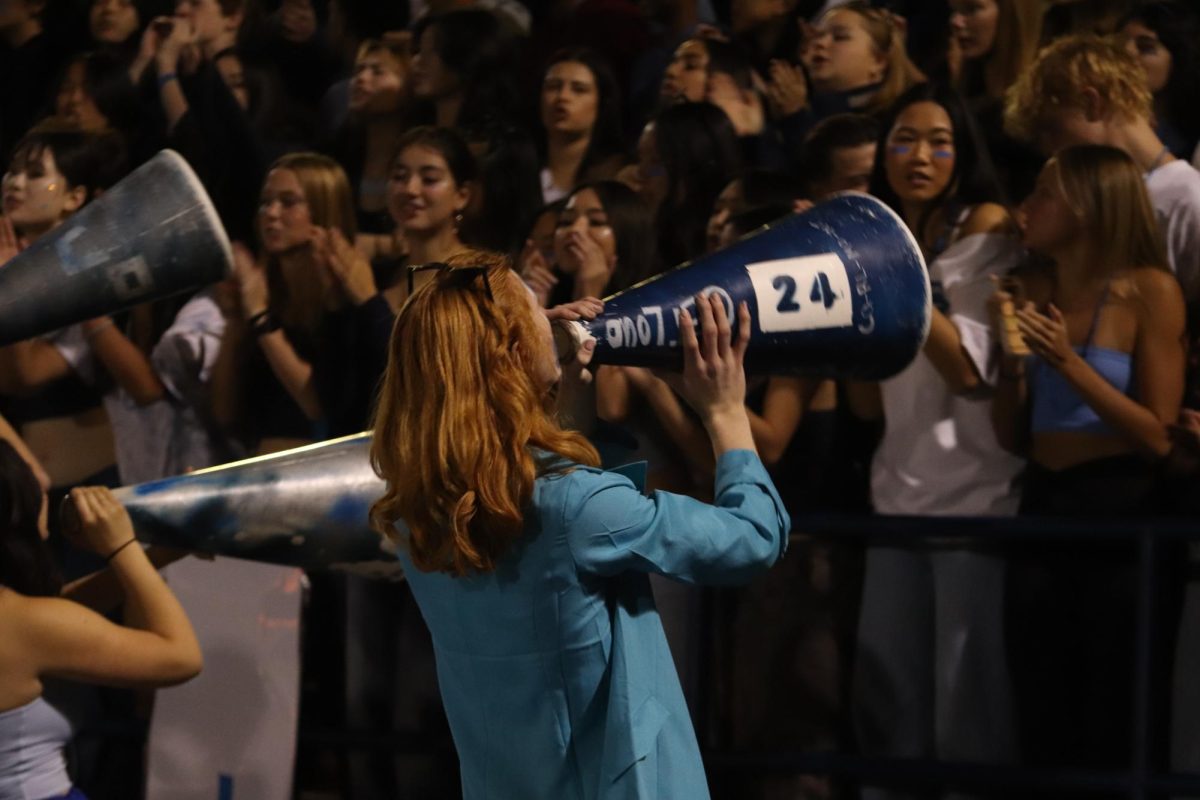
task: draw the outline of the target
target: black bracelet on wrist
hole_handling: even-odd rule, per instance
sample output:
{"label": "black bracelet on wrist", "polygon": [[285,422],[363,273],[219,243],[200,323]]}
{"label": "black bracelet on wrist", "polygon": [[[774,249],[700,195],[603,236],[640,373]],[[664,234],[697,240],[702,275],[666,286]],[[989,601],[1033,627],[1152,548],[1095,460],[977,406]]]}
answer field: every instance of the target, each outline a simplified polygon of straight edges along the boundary
{"label": "black bracelet on wrist", "polygon": [[137,541],[135,536],[130,539],[119,546],[105,558],[106,563],[112,561],[112,559],[124,549]]}
{"label": "black bracelet on wrist", "polygon": [[247,323],[252,332],[257,336],[262,336],[280,329],[281,325],[269,309],[258,312],[247,319]]}

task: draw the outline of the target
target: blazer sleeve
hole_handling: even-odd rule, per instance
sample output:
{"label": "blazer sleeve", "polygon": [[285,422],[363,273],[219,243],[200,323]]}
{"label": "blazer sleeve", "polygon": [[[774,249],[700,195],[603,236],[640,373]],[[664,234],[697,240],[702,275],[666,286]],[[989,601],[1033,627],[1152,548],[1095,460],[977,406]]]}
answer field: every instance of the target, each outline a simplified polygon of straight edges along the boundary
{"label": "blazer sleeve", "polygon": [[573,558],[579,570],[609,577],[627,571],[654,572],[689,583],[716,584],[742,583],[773,564],[785,552],[790,521],[779,496],[758,456],[748,449],[727,452],[717,461],[714,504],[710,505],[689,497],[660,491],[647,499],[626,478],[615,474],[579,469],[570,475],[562,522]]}

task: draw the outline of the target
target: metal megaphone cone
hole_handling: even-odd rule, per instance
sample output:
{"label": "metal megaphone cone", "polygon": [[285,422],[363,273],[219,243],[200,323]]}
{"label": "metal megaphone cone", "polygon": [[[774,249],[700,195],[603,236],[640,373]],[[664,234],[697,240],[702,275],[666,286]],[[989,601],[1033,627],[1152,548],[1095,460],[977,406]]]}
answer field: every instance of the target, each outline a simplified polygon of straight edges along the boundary
{"label": "metal megaphone cone", "polygon": [[749,234],[730,247],[682,265],[606,299],[604,313],[590,322],[559,322],[555,330],[560,355],[566,359],[589,336],[597,341],[592,363],[644,366],[679,365],[679,309],[692,307],[696,293],[714,291],[720,295],[732,320],[737,304],[747,300],[752,320],[752,332],[746,359],[747,372],[790,373],[870,380],[884,379],[900,372],[917,356],[928,334],[931,320],[931,290],[925,262],[915,238],[894,211],[875,198],[861,193],[845,193]]}
{"label": "metal megaphone cone", "polygon": [[400,563],[387,548],[387,540],[369,528],[368,513],[371,504],[383,495],[384,485],[369,463],[370,433],[364,433],[116,490],[116,497],[128,510],[138,537],[143,542],[199,552],[311,569],[335,569],[394,579],[402,578]]}
{"label": "metal megaphone cone", "polygon": [[233,259],[230,244],[215,209],[197,177],[180,155],[165,149],[0,268],[0,346],[33,337],[77,322],[220,281],[228,274]]}

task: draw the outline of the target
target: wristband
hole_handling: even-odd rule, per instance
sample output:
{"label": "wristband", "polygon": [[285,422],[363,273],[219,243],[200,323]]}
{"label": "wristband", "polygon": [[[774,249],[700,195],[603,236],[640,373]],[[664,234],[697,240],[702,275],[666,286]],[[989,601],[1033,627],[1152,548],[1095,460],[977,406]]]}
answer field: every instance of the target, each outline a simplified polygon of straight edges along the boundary
{"label": "wristband", "polygon": [[137,541],[135,536],[130,539],[119,546],[105,558],[106,563],[109,562],[124,549]]}
{"label": "wristband", "polygon": [[169,73],[160,74],[157,79],[157,86],[160,90],[170,82],[178,79],[177,73],[173,72],[167,72]]}
{"label": "wristband", "polygon": [[248,326],[256,336],[262,336],[280,329],[281,326],[279,322],[269,310],[263,310],[253,315],[247,319]]}

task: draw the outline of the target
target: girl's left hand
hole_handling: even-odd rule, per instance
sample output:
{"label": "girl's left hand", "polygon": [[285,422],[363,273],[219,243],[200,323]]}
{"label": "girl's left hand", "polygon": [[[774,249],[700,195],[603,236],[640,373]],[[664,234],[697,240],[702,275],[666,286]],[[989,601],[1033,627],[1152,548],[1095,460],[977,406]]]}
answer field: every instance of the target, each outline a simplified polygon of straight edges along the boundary
{"label": "girl's left hand", "polygon": [[766,88],[766,94],[774,114],[778,118],[786,117],[798,112],[808,105],[808,90],[806,77],[801,67],[775,58],[769,65],[769,81]]}
{"label": "girl's left hand", "polygon": [[314,227],[312,238],[312,245],[315,260],[326,269],[352,305],[359,306],[371,299],[378,291],[370,263],[346,238],[339,229]]}
{"label": "girl's left hand", "polygon": [[22,250],[19,238],[11,221],[8,217],[0,217],[0,266],[4,265],[18,254]]}
{"label": "girl's left hand", "polygon": [[594,297],[585,297],[578,300],[545,309],[544,313],[549,320],[553,321],[562,319],[567,320],[592,320],[603,311],[603,301]]}
{"label": "girl's left hand", "polygon": [[1048,304],[1048,315],[1040,313],[1030,301],[1016,311],[1019,331],[1032,352],[1045,360],[1052,366],[1060,370],[1077,355],[1070,342],[1065,319],[1054,304]]}

